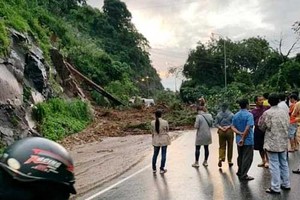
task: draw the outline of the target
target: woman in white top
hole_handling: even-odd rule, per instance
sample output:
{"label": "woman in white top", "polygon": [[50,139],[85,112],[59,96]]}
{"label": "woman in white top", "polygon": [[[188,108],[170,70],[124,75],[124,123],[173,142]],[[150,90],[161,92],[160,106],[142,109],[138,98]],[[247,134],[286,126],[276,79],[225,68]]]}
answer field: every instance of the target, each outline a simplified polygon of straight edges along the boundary
{"label": "woman in white top", "polygon": [[157,110],[155,113],[156,120],[151,121],[152,139],[152,144],[154,148],[154,152],[152,160],[152,165],[153,173],[156,173],[156,163],[160,148],[161,148],[161,158],[160,173],[162,174],[167,172],[168,171],[164,168],[165,166],[166,160],[167,146],[170,145],[170,138],[168,134],[169,128],[168,122],[160,117],[162,116],[162,110]]}

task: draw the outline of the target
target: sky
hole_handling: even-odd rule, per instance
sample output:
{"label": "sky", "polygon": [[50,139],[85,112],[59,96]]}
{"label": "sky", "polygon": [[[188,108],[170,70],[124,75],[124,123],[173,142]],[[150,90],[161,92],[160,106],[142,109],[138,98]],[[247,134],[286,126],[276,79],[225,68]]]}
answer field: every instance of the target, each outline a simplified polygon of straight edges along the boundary
{"label": "sky", "polygon": [[[150,58],[153,66],[158,72],[162,80],[163,86],[174,91],[179,90],[181,82],[184,78],[179,72],[177,76],[167,74],[170,67],[182,68],[186,61],[190,50],[194,49],[199,41],[204,44],[209,41],[212,34],[216,37],[228,38],[234,41],[245,39],[251,37],[261,36],[267,40],[273,48],[278,48],[280,37],[283,41],[283,52],[285,53],[296,40],[297,35],[292,31],[292,26],[296,21],[300,21],[300,0],[123,0],[126,4],[128,9],[132,15],[132,21],[139,32],[145,36],[151,46],[150,53]],[[87,0],[87,3],[92,6],[101,9],[103,4],[103,0]]]}

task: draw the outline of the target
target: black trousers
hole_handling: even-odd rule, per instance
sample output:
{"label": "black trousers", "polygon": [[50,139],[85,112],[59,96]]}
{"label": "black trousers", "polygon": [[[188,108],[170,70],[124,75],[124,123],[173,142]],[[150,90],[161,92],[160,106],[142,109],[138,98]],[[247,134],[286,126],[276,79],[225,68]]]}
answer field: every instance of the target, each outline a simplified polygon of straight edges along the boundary
{"label": "black trousers", "polygon": [[[195,152],[195,161],[197,162],[199,161],[200,153],[200,149],[201,145],[196,145]],[[208,145],[203,145],[204,147],[205,155],[205,159],[203,160],[207,161],[209,156],[209,150]]]}
{"label": "black trousers", "polygon": [[247,174],[250,168],[253,161],[253,145],[242,145],[244,146],[239,146],[237,147],[238,153],[237,161],[238,169],[237,176],[238,174],[239,178],[243,178],[247,177]]}

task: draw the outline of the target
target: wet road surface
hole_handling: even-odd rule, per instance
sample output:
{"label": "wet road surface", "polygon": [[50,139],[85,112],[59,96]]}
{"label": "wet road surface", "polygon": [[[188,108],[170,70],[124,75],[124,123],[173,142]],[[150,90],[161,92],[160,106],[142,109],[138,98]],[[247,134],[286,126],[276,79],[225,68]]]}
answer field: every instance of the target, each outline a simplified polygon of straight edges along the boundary
{"label": "wet road surface", "polygon": [[[166,168],[169,170],[165,175],[158,174],[153,174],[150,166],[152,151],[142,164],[145,165],[126,173],[122,176],[80,199],[123,200],[171,200],[218,199],[262,199],[266,200],[271,199],[277,199],[300,200],[300,175],[294,174],[290,170],[297,168],[300,163],[300,152],[293,153],[289,153],[289,162],[291,185],[291,191],[282,191],[280,195],[274,195],[268,194],[264,191],[270,187],[270,175],[268,169],[257,167],[261,160],[257,151],[255,151],[252,166],[248,174],[256,179],[246,182],[239,180],[235,173],[237,170],[236,161],[237,153],[235,144],[233,157],[234,165],[231,169],[225,161],[221,169],[217,166],[218,160],[218,139],[216,129],[213,129],[213,144],[209,146],[210,153],[208,161],[208,167],[201,166],[197,169],[190,166],[194,161],[194,153],[195,131],[188,131],[176,140],[168,147]],[[204,148],[200,148],[200,163],[204,158]],[[159,168],[160,154],[157,165]]]}

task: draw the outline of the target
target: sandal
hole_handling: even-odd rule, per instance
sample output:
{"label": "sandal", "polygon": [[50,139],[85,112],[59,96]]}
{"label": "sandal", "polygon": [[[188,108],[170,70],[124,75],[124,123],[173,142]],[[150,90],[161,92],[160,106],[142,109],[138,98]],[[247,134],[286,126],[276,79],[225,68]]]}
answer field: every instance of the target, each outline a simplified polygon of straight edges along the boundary
{"label": "sandal", "polygon": [[275,191],[270,188],[269,187],[266,191],[266,193],[273,194],[280,194],[280,192]]}

